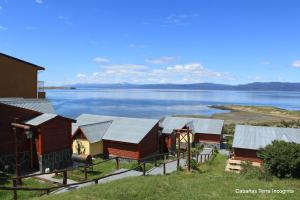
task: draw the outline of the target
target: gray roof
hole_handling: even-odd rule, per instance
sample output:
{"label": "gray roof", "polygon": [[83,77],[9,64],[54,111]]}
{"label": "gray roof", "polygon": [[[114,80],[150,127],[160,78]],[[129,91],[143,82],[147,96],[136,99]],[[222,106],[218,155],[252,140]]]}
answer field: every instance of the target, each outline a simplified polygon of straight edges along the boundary
{"label": "gray roof", "polygon": [[76,118],[77,122],[76,124],[73,124],[73,134],[77,128],[83,125],[91,124],[95,123],[106,122],[106,123],[111,122],[111,123],[104,135],[101,139],[116,141],[132,143],[139,143],[144,137],[158,122],[158,120],[154,119],[129,118],[125,117],[108,116],[96,115],[87,114],[83,114]]}
{"label": "gray roof", "polygon": [[237,148],[250,149],[257,150],[261,148],[263,148],[269,144],[270,144],[275,140],[282,140],[287,142],[291,142],[300,143],[300,129],[290,128],[269,127],[261,126],[240,125],[236,125],[235,132],[233,142],[233,148]]}
{"label": "gray roof", "polygon": [[79,127],[82,131],[86,137],[87,139],[90,143],[94,143],[97,142],[102,141],[102,138],[107,131],[107,130],[110,126],[112,122],[113,121],[108,121],[106,122],[102,122],[98,123],[88,124],[80,126]]}
{"label": "gray roof", "polygon": [[42,113],[50,113],[55,114],[55,112],[51,102],[45,99],[32,99],[14,98],[0,98],[0,103],[1,103],[13,106],[27,109],[35,111]]}
{"label": "gray roof", "polygon": [[40,115],[25,122],[25,124],[35,126],[37,126],[54,118],[59,115],[49,113],[45,113],[41,115]]}
{"label": "gray roof", "polygon": [[170,134],[172,133],[174,129],[180,129],[186,126],[187,126],[192,129],[192,132],[195,133],[217,134],[217,135],[221,134],[224,122],[224,120],[214,119],[193,118],[179,117],[165,117],[165,118],[160,124],[160,125],[162,129],[162,133],[166,134]]}

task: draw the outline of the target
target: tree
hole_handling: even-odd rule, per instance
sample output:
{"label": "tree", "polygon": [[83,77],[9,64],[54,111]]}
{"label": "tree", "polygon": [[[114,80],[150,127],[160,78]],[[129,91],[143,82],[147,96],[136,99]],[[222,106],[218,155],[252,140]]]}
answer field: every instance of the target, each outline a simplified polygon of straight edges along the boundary
{"label": "tree", "polygon": [[300,144],[292,143],[293,142],[277,141],[273,141],[272,144],[268,145],[263,149],[259,151],[258,155],[262,160],[263,158],[264,163],[263,165],[265,170],[276,176],[280,178],[291,177],[300,178]]}

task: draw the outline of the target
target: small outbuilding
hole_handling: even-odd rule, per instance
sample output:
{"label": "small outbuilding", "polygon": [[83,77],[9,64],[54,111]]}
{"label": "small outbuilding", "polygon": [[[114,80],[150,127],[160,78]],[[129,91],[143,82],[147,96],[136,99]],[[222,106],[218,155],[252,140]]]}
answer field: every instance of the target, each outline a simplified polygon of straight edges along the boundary
{"label": "small outbuilding", "polygon": [[[102,154],[106,157],[115,157],[115,156],[137,160],[159,152],[158,135],[159,131],[158,120],[152,119],[130,118],[126,117],[108,116],[87,114],[83,114],[76,118],[77,123],[73,124],[73,152],[77,152],[83,154],[92,154],[90,155]],[[79,148],[80,144],[83,148]]]}
{"label": "small outbuilding", "polygon": [[235,131],[232,148],[233,146],[234,155],[233,159],[236,160],[248,161],[261,163],[263,161],[257,157],[257,153],[260,149],[265,147],[270,144],[275,140],[282,140],[287,142],[291,142],[300,143],[300,129],[292,128],[270,127],[262,126],[236,125]]}
{"label": "small outbuilding", "polygon": [[162,140],[162,145],[163,145],[162,149],[170,151],[175,150],[176,146],[176,135],[175,130],[178,129],[188,128],[192,130],[191,138],[192,138],[191,142],[200,143],[207,147],[215,147],[220,148],[222,137],[222,132],[224,120],[214,119],[194,118],[178,117],[166,117],[160,121],[160,125],[162,136],[161,134]]}
{"label": "small outbuilding", "polygon": [[77,125],[75,132],[74,132],[72,137],[73,141],[73,153],[80,154],[84,154],[94,156],[103,154],[103,145],[102,138],[111,124],[112,122],[113,121],[95,122],[97,123],[86,122],[89,124],[85,124],[84,121],[78,120],[77,124],[82,124],[78,126]]}
{"label": "small outbuilding", "polygon": [[71,145],[71,124],[76,121],[56,114],[50,102],[46,100],[36,99],[10,98],[12,99],[0,99],[0,136],[5,139],[0,141],[0,170],[9,171],[19,170],[19,172],[26,173],[38,170],[43,172],[47,167],[51,170],[64,168],[70,165],[72,152]]}

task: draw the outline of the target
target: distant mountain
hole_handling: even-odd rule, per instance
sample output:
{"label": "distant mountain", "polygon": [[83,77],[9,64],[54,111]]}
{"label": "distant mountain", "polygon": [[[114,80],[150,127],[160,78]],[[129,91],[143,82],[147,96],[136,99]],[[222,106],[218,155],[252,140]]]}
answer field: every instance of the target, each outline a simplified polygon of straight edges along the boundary
{"label": "distant mountain", "polygon": [[300,91],[300,83],[275,82],[254,82],[254,83],[235,85],[218,84],[210,83],[205,83],[183,84],[132,84],[128,83],[110,84],[78,84],[68,85],[69,87],[82,88],[89,88],[112,89],[175,89],[198,90],[234,90],[257,91]]}

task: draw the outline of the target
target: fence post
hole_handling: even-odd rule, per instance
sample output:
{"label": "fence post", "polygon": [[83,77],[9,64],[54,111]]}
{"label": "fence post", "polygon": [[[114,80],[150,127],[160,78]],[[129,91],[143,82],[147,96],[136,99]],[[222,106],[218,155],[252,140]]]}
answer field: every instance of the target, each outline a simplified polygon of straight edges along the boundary
{"label": "fence post", "polygon": [[116,168],[118,171],[119,167],[119,157],[116,157]]}
{"label": "fence post", "polygon": [[50,193],[50,189],[47,189],[46,192],[47,195],[51,194]]}
{"label": "fence post", "polygon": [[13,199],[16,200],[17,200],[17,190],[15,189],[17,186],[17,180],[15,179],[13,179],[13,188],[14,186],[13,195]]}
{"label": "fence post", "polygon": [[95,179],[95,184],[98,184],[98,179]]}
{"label": "fence post", "polygon": [[180,164],[179,166],[180,162],[180,158],[177,158],[177,171],[179,171],[179,168]]}
{"label": "fence post", "polygon": [[84,169],[84,177],[86,181],[87,179],[87,169],[85,164]]}
{"label": "fence post", "polygon": [[155,164],[155,167],[157,167],[157,158],[155,156],[155,162],[154,160]]}
{"label": "fence post", "polygon": [[165,176],[166,172],[166,165],[164,161],[163,166],[163,173]]}
{"label": "fence post", "polygon": [[202,154],[200,154],[200,163],[202,163]]}
{"label": "fence post", "polygon": [[63,171],[63,185],[66,185],[67,183],[67,171],[65,171],[67,170]]}
{"label": "fence post", "polygon": [[144,161],[143,166],[143,176],[147,175],[146,174],[146,163]]}

